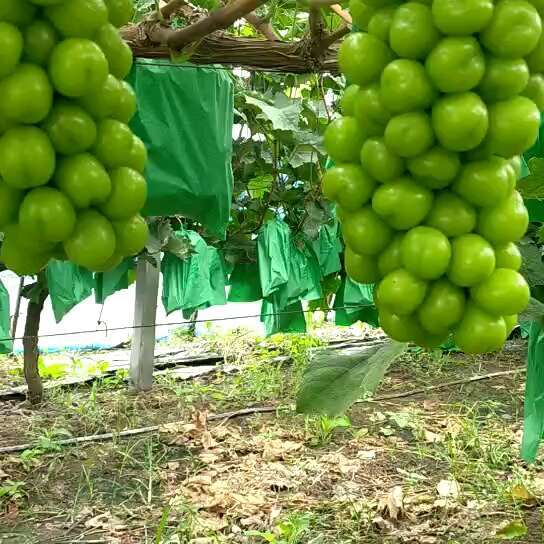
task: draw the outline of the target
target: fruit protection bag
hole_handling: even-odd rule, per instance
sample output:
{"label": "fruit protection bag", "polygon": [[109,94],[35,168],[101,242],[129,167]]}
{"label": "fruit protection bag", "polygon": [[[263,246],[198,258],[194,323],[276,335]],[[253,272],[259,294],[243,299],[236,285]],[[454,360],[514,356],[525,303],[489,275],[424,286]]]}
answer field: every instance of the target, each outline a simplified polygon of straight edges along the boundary
{"label": "fruit protection bag", "polygon": [[[544,125],[541,118],[541,124],[538,138],[534,146],[525,153],[521,158],[522,165],[521,178],[528,176],[530,172],[528,165],[529,160],[535,157],[538,158],[544,158]],[[529,212],[530,221],[544,221],[544,201],[537,199],[526,199],[525,204]]]}
{"label": "fruit protection bag", "polygon": [[359,321],[365,322],[374,327],[378,327],[378,313],[373,301],[373,285],[356,283],[347,276],[343,276],[341,284],[335,297],[334,307],[335,311],[335,321],[336,325],[345,326],[349,326]]}
{"label": "fruit protection bag", "polygon": [[13,342],[11,341],[10,322],[10,312],[9,293],[1,281],[0,282],[0,340],[0,353],[5,354],[13,351]]}
{"label": "fruit protection bag", "polygon": [[77,305],[91,295],[94,285],[93,273],[68,261],[51,260],[46,269],[47,283],[54,315],[56,322],[59,323],[67,313]]}
{"label": "fruit protection bag", "polygon": [[340,239],[338,222],[336,220],[331,224],[323,225],[320,230],[318,238],[313,242],[312,246],[317,255],[323,276],[326,276],[337,272],[341,270],[340,254],[342,251],[342,244]]}
{"label": "fruit protection bag", "polygon": [[207,308],[211,306],[226,304],[226,276],[223,261],[217,249],[207,245],[201,236],[196,231],[176,231],[176,236],[189,238],[194,252],[188,259],[182,260],[170,253],[165,253],[161,265],[163,280],[162,303],[168,315],[177,310],[182,310],[184,316],[187,320],[195,310]]}
{"label": "fruit protection bag", "polygon": [[258,249],[259,268],[263,298],[261,313],[261,320],[265,325],[266,335],[282,332],[305,332],[306,326],[301,300],[314,300],[322,298],[321,281],[322,275],[320,263],[316,252],[304,237],[295,238],[286,224],[278,219],[273,219],[262,228],[257,241]]}
{"label": "fruit protection bag", "polygon": [[537,453],[540,441],[544,434],[544,367],[542,363],[544,359],[544,331],[541,321],[532,321],[529,330],[529,337],[524,414],[524,430],[521,451],[521,455],[524,460],[530,462],[534,461]]}
{"label": "fruit protection bag", "polygon": [[126,289],[130,286],[129,271],[135,267],[134,260],[132,257],[128,257],[119,266],[112,270],[102,273],[96,273],[94,276],[95,302],[102,305],[109,296],[120,290]]}
{"label": "fruit protection bag", "polygon": [[142,214],[146,216],[183,215],[199,222],[213,235],[224,240],[230,211],[233,181],[231,163],[233,115],[233,85],[226,72],[212,68],[205,68],[182,64],[175,64],[165,60],[137,59],[129,78],[137,95],[139,107],[136,115],[131,122],[131,128],[145,143],[149,156],[146,174],[148,182],[148,199]]}
{"label": "fruit protection bag", "polygon": [[230,276],[230,288],[228,298],[228,302],[254,302],[262,299],[262,292],[259,277],[258,263],[245,263],[241,262],[237,263]]}

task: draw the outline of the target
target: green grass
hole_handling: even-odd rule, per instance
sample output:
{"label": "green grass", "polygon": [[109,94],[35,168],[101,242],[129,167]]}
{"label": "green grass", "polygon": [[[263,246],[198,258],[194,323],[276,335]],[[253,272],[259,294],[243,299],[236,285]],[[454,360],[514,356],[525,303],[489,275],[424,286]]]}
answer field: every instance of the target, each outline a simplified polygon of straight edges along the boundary
{"label": "green grass", "polygon": [[[179,426],[179,430],[69,447],[59,444],[63,438],[178,421],[190,423],[201,412],[219,413],[242,407],[272,403],[291,408],[300,377],[320,340],[302,335],[280,335],[264,341],[238,331],[208,338],[209,345],[239,370],[234,374],[219,373],[190,381],[178,381],[172,373],[158,376],[153,392],[137,396],[129,393],[123,372],[82,387],[52,389],[41,409],[23,412],[10,443],[31,441],[34,447],[7,459],[0,459],[0,507],[7,510],[16,504],[17,516],[8,529],[23,532],[31,528],[41,542],[62,541],[67,527],[74,526],[70,537],[76,540],[86,533],[85,522],[104,513],[128,528],[119,531],[145,544],[168,543],[376,544],[408,541],[416,534],[437,535],[437,543],[497,542],[495,532],[500,525],[522,519],[531,538],[542,538],[542,523],[536,502],[515,498],[520,489],[544,499],[542,458],[529,467],[520,461],[518,448],[523,377],[516,375],[383,402],[360,403],[344,417],[302,416],[288,410],[227,421],[217,421],[197,430]],[[508,358],[466,359],[457,354],[410,352],[391,370],[379,394],[409,390],[425,385],[450,381],[487,370],[510,369],[523,362]],[[406,513],[390,521],[378,502],[400,484],[406,499]],[[435,504],[440,480],[457,481],[461,493],[450,510]],[[216,492],[220,498],[213,509],[202,508],[199,501],[213,497]],[[226,520],[225,527],[208,526],[209,518]],[[97,528],[96,540],[111,538],[107,530]],[[203,433],[211,433],[211,446],[204,446]],[[244,502],[246,495],[255,496],[256,505]],[[261,493],[267,499],[262,504],[257,501]]]}

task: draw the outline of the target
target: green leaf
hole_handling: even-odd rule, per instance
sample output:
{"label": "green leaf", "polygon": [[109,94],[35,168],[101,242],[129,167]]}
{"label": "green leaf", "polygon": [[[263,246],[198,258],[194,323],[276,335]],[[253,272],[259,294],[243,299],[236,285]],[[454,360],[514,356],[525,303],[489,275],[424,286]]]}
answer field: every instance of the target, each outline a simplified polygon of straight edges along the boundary
{"label": "green leaf", "polygon": [[268,103],[252,96],[245,96],[246,103],[257,107],[262,113],[258,116],[271,122],[273,130],[292,131],[297,131],[300,117],[300,112],[301,108],[299,104],[295,102],[289,102],[287,105],[283,104],[279,107]]}
{"label": "green leaf", "polygon": [[518,182],[517,189],[525,199],[544,199],[544,159],[536,157],[534,157],[529,160],[528,165],[530,172],[530,174]]}
{"label": "green leaf", "polygon": [[164,251],[171,253],[180,259],[185,260],[195,253],[194,247],[187,236],[176,236],[172,234],[168,239],[166,243],[163,248]]}
{"label": "green leaf", "polygon": [[310,145],[305,144],[301,145],[297,145],[291,154],[288,160],[289,164],[294,168],[298,168],[305,164],[314,164],[318,163],[319,159],[319,154],[315,148]]}
{"label": "green leaf", "polygon": [[265,175],[258,176],[250,180],[247,185],[251,198],[255,199],[259,199],[263,197],[266,192],[269,192],[275,178],[270,174],[263,174]]}
{"label": "green leaf", "polygon": [[301,413],[319,413],[333,416],[343,414],[363,393],[373,393],[381,381],[392,362],[407,349],[407,344],[391,341],[386,344],[370,345],[363,348],[358,347],[348,350],[341,354],[336,353],[332,350],[322,350],[311,362],[304,375],[297,397],[297,411]]}
{"label": "green leaf", "polygon": [[542,261],[542,254],[540,248],[535,243],[530,240],[522,242],[518,246],[523,258],[520,272],[525,278],[529,285],[532,287],[539,285],[544,285],[544,264]]}
{"label": "green leaf", "polygon": [[38,303],[43,292],[47,290],[47,282],[45,276],[40,274],[37,281],[31,284],[24,286],[21,292],[22,297],[23,297],[34,303]]}
{"label": "green leaf", "polygon": [[173,231],[172,227],[169,221],[161,218],[153,218],[148,222],[149,232],[148,241],[146,245],[147,250],[151,253],[159,253],[172,235]]}
{"label": "green leaf", "polygon": [[522,520],[516,520],[509,523],[504,527],[497,531],[496,535],[499,539],[504,540],[512,540],[521,537],[525,536],[527,533],[527,528]]}
{"label": "green leaf", "polygon": [[341,284],[341,278],[336,274],[330,274],[324,278],[321,282],[322,291],[325,296],[333,294],[336,294]]}
{"label": "green leaf", "polygon": [[520,314],[519,319],[520,322],[529,321],[537,321],[541,320],[544,316],[544,304],[535,298],[531,296],[528,306],[522,314]]}

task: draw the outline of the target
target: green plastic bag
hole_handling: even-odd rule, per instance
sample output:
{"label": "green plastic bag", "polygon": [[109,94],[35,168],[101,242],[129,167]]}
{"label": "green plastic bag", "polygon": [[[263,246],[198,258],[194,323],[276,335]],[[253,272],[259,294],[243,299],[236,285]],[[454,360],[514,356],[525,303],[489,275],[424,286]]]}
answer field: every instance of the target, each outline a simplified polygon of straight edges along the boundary
{"label": "green plastic bag", "polygon": [[0,339],[0,353],[5,354],[13,352],[13,343],[11,339],[10,322],[10,307],[9,294],[3,283],[0,280]]}
{"label": "green plastic bag", "polygon": [[130,126],[144,142],[149,152],[149,161],[146,173],[149,193],[143,214],[147,216],[183,215],[199,222],[212,234],[224,240],[230,213],[233,179],[231,166],[233,113],[234,108],[232,79],[224,71],[184,64],[171,63],[167,60],[137,59],[129,78],[137,96],[139,109]]}
{"label": "green plastic bag", "polygon": [[[541,122],[538,138],[534,145],[521,157],[521,178],[525,177],[530,174],[528,163],[531,158],[535,157],[544,158],[544,123]],[[544,201],[536,199],[526,199],[525,204],[528,210],[530,221],[538,222],[539,221],[544,221]]]}
{"label": "green plastic bag", "polygon": [[233,270],[229,281],[230,285],[230,289],[228,297],[228,302],[254,302],[262,299],[262,291],[260,283],[258,263],[238,263]]}
{"label": "green plastic bag", "polygon": [[321,227],[318,238],[312,244],[313,248],[317,255],[323,276],[327,276],[341,270],[341,264],[340,255],[343,249],[340,238],[339,225],[336,221],[330,225],[326,224]]}
{"label": "green plastic bag", "polygon": [[261,308],[261,322],[263,322],[265,327],[265,332],[267,336],[281,332],[294,333],[302,333],[306,332],[306,322],[301,301],[295,302],[281,309],[276,301],[276,295],[272,295],[269,299],[264,299]]}
{"label": "green plastic bag", "polygon": [[369,284],[359,284],[344,276],[333,305],[335,312],[335,324],[343,326],[349,326],[359,321],[365,322],[374,327],[379,327],[378,312],[374,304],[373,293],[373,285]]}
{"label": "green plastic bag", "polygon": [[530,462],[535,461],[540,441],[544,435],[544,331],[541,322],[532,321],[529,331],[529,336],[524,415],[524,430],[521,451],[521,455],[524,460]]}
{"label": "green plastic bag", "polygon": [[95,301],[99,304],[103,304],[107,298],[116,292],[128,288],[130,284],[129,277],[129,271],[134,268],[134,259],[130,257],[124,260],[119,266],[112,270],[104,273],[95,273]]}
{"label": "green plastic bag", "polygon": [[168,315],[177,310],[182,310],[185,317],[189,318],[195,310],[226,304],[226,276],[222,257],[217,249],[207,245],[203,238],[196,232],[183,230],[175,233],[176,236],[188,237],[195,252],[186,260],[182,260],[170,253],[164,255],[161,265],[161,269],[163,276],[163,285],[162,300],[165,310]]}
{"label": "green plastic bag", "polygon": [[266,223],[259,232],[257,243],[260,282],[263,295],[266,298],[288,282],[289,278],[290,249],[291,247],[290,241],[291,235],[288,225],[279,219],[276,218]]}
{"label": "green plastic bag", "polygon": [[290,277],[288,283],[289,304],[301,299],[309,301],[314,300],[321,299],[323,296],[321,285],[321,280],[323,276],[318,256],[308,241],[303,238],[297,240],[293,239],[292,243],[290,267]]}
{"label": "green plastic bag", "polygon": [[95,284],[92,272],[67,261],[51,260],[48,264],[46,270],[47,283],[56,322],[59,323],[68,312],[81,302],[91,295]]}
{"label": "green plastic bag", "polygon": [[[266,224],[259,234],[258,243],[259,272],[263,298],[261,320],[264,324],[267,335],[279,332],[306,332],[306,322],[302,308],[301,300],[314,300],[322,298],[321,280],[323,276],[318,256],[314,248],[304,237],[293,237],[288,226],[282,220],[274,219]],[[265,314],[278,314],[269,317]]]}

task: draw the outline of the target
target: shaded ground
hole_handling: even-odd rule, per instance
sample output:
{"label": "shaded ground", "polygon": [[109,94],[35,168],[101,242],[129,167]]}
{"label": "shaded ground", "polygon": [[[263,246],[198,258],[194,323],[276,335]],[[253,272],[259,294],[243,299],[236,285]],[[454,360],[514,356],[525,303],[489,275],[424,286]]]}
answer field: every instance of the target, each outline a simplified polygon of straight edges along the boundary
{"label": "shaded ground", "polygon": [[[213,340],[214,346],[242,370],[235,375],[220,375],[182,384],[166,374],[150,394],[137,397],[128,392],[120,377],[109,378],[87,387],[54,390],[39,409],[20,402],[0,402],[0,446],[31,442],[36,446],[14,455],[0,455],[0,543],[192,543],[197,544],[270,542],[274,544],[447,543],[500,542],[507,537],[519,542],[543,542],[540,497],[544,498],[544,459],[528,467],[519,458],[522,421],[525,346],[521,340],[510,344],[501,354],[481,360],[457,355],[410,353],[397,363],[376,395],[383,395],[498,371],[515,371],[505,376],[391,400],[356,404],[346,418],[311,418],[293,414],[293,393],[311,347],[320,342],[305,336],[282,337],[257,347],[247,333],[239,332]],[[160,432],[95,444],[64,447],[57,442],[62,438],[153,425],[162,425]],[[258,414],[231,420],[207,421],[208,416],[247,406],[277,404],[278,413]],[[16,361],[2,360],[0,386],[17,382]],[[271,357],[285,354],[289,362],[270,364]]]}

